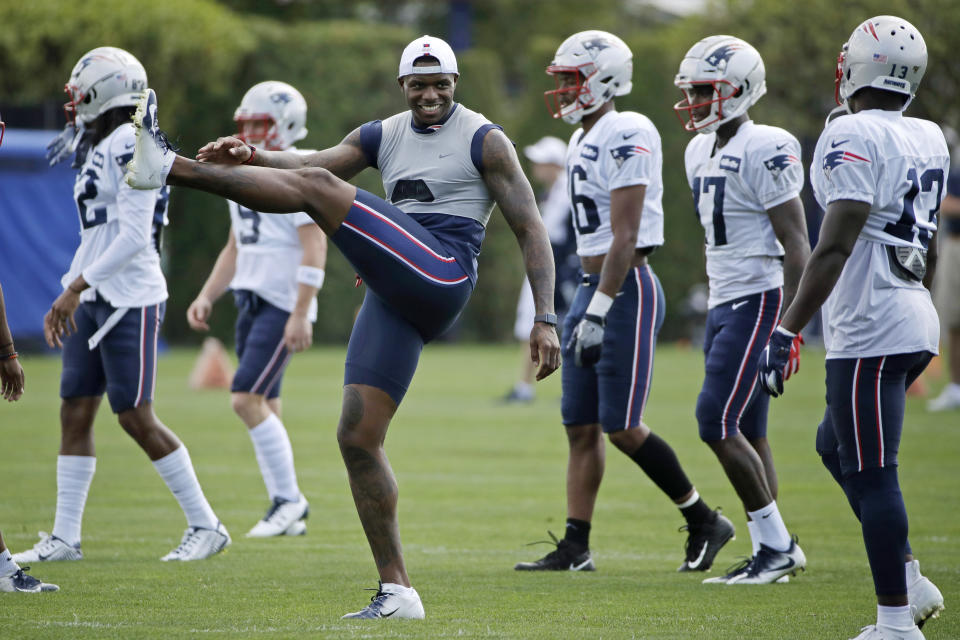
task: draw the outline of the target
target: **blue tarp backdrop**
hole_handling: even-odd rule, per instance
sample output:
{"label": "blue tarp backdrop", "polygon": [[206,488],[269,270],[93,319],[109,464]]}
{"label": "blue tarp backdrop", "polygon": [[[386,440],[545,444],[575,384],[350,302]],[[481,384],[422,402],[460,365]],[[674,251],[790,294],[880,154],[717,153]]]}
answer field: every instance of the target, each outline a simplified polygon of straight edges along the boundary
{"label": "blue tarp backdrop", "polygon": [[45,146],[58,132],[45,130],[15,130],[8,126],[0,152],[0,274],[9,325],[16,340],[43,337],[43,316],[62,289],[60,278],[66,271],[80,240],[80,227],[73,198],[73,186],[76,173],[68,160],[50,168],[45,160]]}

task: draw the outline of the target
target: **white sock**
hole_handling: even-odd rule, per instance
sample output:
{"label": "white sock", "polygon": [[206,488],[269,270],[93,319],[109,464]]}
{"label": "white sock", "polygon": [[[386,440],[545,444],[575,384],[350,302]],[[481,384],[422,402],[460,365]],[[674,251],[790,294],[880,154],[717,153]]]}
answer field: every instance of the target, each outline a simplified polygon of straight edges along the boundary
{"label": "white sock", "polygon": [[181,444],[176,450],[160,459],[153,461],[153,465],[180,505],[186,517],[188,526],[209,529],[215,529],[219,521],[205,497],[198,481],[186,446]]}
{"label": "white sock", "polygon": [[756,524],[753,520],[747,520],[747,526],[751,541],[752,549],[752,557],[756,556],[760,547],[760,541],[758,528]]}
{"label": "white sock", "polygon": [[19,568],[18,564],[12,560],[12,555],[7,548],[0,552],[0,577],[12,576]]}
{"label": "white sock", "polygon": [[54,526],[52,534],[68,544],[75,546],[81,543],[81,524],[86,501],[96,466],[96,457],[90,456],[59,455],[57,461],[57,502]]}
{"label": "white sock", "polygon": [[285,427],[277,416],[272,413],[264,421],[249,431],[264,481],[270,498],[280,498],[292,501],[298,500],[301,494],[297,481],[291,444]]}
{"label": "white sock", "polygon": [[877,605],[877,624],[896,629],[901,630],[911,629],[915,623],[909,605],[899,606],[887,606]]}
{"label": "white sock", "polygon": [[775,501],[756,511],[748,512],[749,517],[756,524],[759,542],[777,551],[785,551],[790,548],[791,539],[780,514]]}

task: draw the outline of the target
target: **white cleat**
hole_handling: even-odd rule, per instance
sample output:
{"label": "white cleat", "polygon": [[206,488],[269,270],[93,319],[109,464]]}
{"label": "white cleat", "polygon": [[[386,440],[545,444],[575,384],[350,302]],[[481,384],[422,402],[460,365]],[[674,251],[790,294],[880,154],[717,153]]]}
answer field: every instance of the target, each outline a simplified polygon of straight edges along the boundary
{"label": "white cleat", "polygon": [[915,626],[909,629],[897,629],[884,625],[875,624],[863,627],[860,634],[850,640],[924,640],[924,636],[920,630]]}
{"label": "white cleat", "polygon": [[205,559],[221,551],[231,544],[231,538],[222,523],[218,523],[216,529],[208,529],[196,527],[191,527],[186,530],[180,543],[175,549],[161,558],[162,561],[191,561]]}
{"label": "white cleat", "polygon": [[306,520],[309,515],[309,505],[302,493],[296,501],[291,501],[280,498],[275,498],[263,519],[258,522],[246,535],[246,537],[259,538],[282,536],[298,536],[306,533]]}
{"label": "white cleat", "polygon": [[960,409],[960,386],[951,383],[947,385],[937,397],[930,400],[927,404],[927,411],[932,412],[940,412]]}
{"label": "white cleat", "polygon": [[360,611],[344,615],[341,619],[371,619],[392,618],[423,619],[425,615],[423,606],[419,596],[415,589],[396,584],[386,583],[380,583],[375,594],[371,599],[371,603]]}
{"label": "white cleat", "polygon": [[12,555],[12,560],[20,565],[38,562],[80,560],[83,556],[79,545],[73,546],[59,538],[43,531],[39,532],[40,539],[31,549],[21,552]]}
{"label": "white cleat", "polygon": [[131,188],[142,190],[160,189],[165,183],[168,174],[176,156],[165,136],[158,127],[156,93],[151,89],[146,89],[138,102],[133,121],[136,132],[136,140],[133,157],[127,165],[124,180]]}
{"label": "white cleat", "polygon": [[796,575],[798,571],[805,571],[806,559],[804,553],[794,539],[787,551],[780,552],[773,549],[762,543],[758,552],[753,558],[745,571],[727,580],[725,584],[731,585],[752,584],[768,584],[778,582],[784,575]]}
{"label": "white cleat", "polygon": [[25,573],[30,567],[25,567],[22,569],[18,568],[13,574],[6,576],[0,576],[0,592],[11,592],[34,593],[59,591],[59,587],[55,584],[45,583],[38,579]]}
{"label": "white cleat", "polygon": [[944,609],[944,599],[939,589],[927,578],[920,573],[918,560],[914,560],[906,564],[906,573],[908,593],[908,598],[915,623],[921,628],[930,618],[937,618]]}

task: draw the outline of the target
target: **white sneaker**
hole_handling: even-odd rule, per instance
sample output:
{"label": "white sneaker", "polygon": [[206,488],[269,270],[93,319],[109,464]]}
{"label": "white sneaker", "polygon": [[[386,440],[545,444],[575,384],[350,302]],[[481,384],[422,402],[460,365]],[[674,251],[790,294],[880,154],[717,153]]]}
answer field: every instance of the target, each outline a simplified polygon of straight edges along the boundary
{"label": "white sneaker", "polygon": [[12,555],[12,560],[20,565],[38,562],[55,561],[80,560],[83,556],[79,545],[73,546],[61,539],[42,531],[38,533],[40,540],[31,549],[21,552]]}
{"label": "white sneaker", "polygon": [[25,573],[30,567],[25,567],[22,569],[18,568],[13,574],[6,576],[0,576],[0,592],[13,592],[34,593],[58,591],[59,587],[54,584],[44,583],[40,580]]}
{"label": "white sneaker", "polygon": [[783,575],[795,575],[799,571],[805,570],[806,557],[794,538],[788,550],[781,552],[773,549],[762,543],[758,552],[753,558],[746,571],[727,580],[725,584],[731,585],[750,584],[767,584],[777,582]]}
{"label": "white sneaker", "polygon": [[344,615],[341,619],[368,619],[391,618],[423,619],[425,615],[421,600],[415,589],[396,584],[386,583],[380,583],[369,605],[360,611]]}
{"label": "white sneaker", "polygon": [[146,89],[138,101],[133,121],[136,132],[136,140],[133,157],[127,165],[124,180],[132,188],[142,190],[158,189],[164,185],[167,176],[176,156],[165,136],[158,127],[156,94],[152,89]]}
{"label": "white sneaker", "polygon": [[960,385],[949,383],[937,397],[929,401],[927,405],[927,410],[931,412],[939,412],[960,409]]}
{"label": "white sneaker", "polygon": [[258,522],[246,535],[246,537],[260,538],[286,535],[291,536],[302,535],[306,533],[306,519],[309,515],[309,505],[302,493],[296,501],[291,501],[280,498],[275,498],[263,519]]}
{"label": "white sneaker", "polygon": [[915,626],[908,630],[896,629],[888,626],[876,624],[863,627],[860,634],[850,640],[924,640],[924,636],[920,630]]}
{"label": "white sneaker", "polygon": [[908,598],[915,623],[920,627],[929,619],[939,617],[940,613],[944,608],[943,596],[937,587],[927,578],[920,573],[918,560],[914,560],[906,564],[906,573],[908,593]]}
{"label": "white sneaker", "polygon": [[190,561],[204,559],[216,554],[231,544],[231,538],[222,523],[218,523],[216,529],[208,529],[196,527],[187,528],[179,545],[172,551],[161,558],[162,561]]}

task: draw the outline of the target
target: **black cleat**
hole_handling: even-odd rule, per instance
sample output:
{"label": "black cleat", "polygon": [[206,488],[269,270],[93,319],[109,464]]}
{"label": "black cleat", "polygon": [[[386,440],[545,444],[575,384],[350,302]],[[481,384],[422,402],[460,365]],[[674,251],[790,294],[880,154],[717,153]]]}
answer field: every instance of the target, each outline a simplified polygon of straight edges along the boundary
{"label": "black cleat", "polygon": [[719,507],[715,512],[716,516],[712,521],[706,522],[696,527],[685,525],[678,530],[688,530],[688,536],[685,546],[685,559],[678,569],[679,572],[698,571],[707,571],[711,568],[714,558],[722,547],[730,540],[735,538],[735,528],[731,521],[721,514]]}
{"label": "black cleat", "polygon": [[594,571],[595,567],[589,549],[585,546],[574,543],[565,539],[559,541],[554,534],[548,531],[552,541],[543,541],[543,543],[556,544],[556,549],[540,559],[532,562],[520,562],[515,565],[515,570],[524,571]]}

